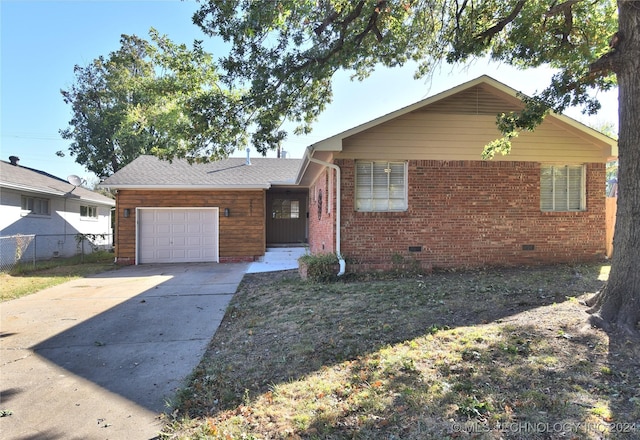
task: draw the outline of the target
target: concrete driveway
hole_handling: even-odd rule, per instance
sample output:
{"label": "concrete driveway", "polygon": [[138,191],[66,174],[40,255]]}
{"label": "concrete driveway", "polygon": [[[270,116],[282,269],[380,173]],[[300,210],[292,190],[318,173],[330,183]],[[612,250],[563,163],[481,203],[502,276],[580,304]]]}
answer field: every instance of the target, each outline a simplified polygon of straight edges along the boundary
{"label": "concrete driveway", "polygon": [[127,267],[60,285],[26,297],[0,304],[0,410],[11,410],[13,415],[0,418],[0,436],[5,439],[152,439],[162,427],[159,416],[200,360],[248,266],[241,264],[144,265]]}

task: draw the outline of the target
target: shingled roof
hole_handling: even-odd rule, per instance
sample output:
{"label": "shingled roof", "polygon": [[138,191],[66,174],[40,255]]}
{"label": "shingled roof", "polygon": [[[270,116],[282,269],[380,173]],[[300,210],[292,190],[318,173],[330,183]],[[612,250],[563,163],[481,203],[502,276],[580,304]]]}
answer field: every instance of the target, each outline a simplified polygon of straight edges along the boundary
{"label": "shingled roof", "polygon": [[100,186],[118,189],[267,189],[274,185],[295,184],[295,178],[301,163],[300,159],[252,158],[248,165],[245,158],[230,158],[208,163],[191,164],[186,160],[178,159],[171,162],[159,159],[154,156],[144,155],[137,158],[129,164],[102,182]]}
{"label": "shingled roof", "polygon": [[115,206],[115,200],[107,197],[95,192],[79,186],[75,186],[60,178],[42,171],[18,165],[14,165],[8,162],[0,161],[0,187],[13,189],[21,191],[36,193],[89,201],[104,205]]}

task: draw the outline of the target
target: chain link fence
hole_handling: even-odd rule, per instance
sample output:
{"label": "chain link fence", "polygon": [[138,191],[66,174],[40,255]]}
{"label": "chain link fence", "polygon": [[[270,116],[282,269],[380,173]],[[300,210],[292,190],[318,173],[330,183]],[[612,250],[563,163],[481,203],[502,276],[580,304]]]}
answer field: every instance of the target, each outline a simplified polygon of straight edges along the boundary
{"label": "chain link fence", "polygon": [[89,254],[101,250],[110,250],[113,246],[113,239],[112,234],[41,234],[23,235],[0,236],[0,272],[9,272],[18,264],[35,265],[36,261],[70,257]]}
{"label": "chain link fence", "polygon": [[8,272],[19,262],[26,263],[31,262],[35,266],[35,246],[30,246],[36,236],[34,235],[22,235],[18,234],[18,235],[0,237],[0,272]]}

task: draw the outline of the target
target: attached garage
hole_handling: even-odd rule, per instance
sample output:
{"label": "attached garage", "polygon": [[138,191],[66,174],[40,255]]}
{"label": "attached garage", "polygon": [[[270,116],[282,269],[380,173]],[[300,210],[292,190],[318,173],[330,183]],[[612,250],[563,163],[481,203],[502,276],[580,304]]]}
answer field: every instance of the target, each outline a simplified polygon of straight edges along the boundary
{"label": "attached garage", "polygon": [[[276,217],[294,217],[303,225],[298,229],[306,233],[306,189],[294,188],[293,183],[301,163],[299,159],[251,158],[231,158],[205,163],[190,163],[185,159],[176,159],[170,162],[151,156],[140,156],[103,182],[101,186],[116,190],[115,231],[115,260],[119,264],[214,262],[250,262],[266,253],[266,194],[274,191],[280,194],[280,210],[276,209]],[[299,195],[297,210],[284,210],[284,206],[291,198],[288,193]],[[290,219],[279,222],[287,225]],[[274,213],[270,210],[270,220]]]}
{"label": "attached garage", "polygon": [[200,262],[219,262],[218,243],[218,234],[219,208],[138,208],[137,241],[137,256],[136,260],[140,263],[177,263]]}

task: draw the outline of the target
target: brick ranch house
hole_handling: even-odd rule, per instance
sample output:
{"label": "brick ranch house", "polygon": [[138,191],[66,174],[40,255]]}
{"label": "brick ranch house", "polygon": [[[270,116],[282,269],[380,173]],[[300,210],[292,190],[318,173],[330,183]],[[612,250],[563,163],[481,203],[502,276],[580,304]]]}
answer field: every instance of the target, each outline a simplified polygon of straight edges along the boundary
{"label": "brick ranch house", "polygon": [[311,253],[335,252],[349,259],[347,271],[390,269],[401,264],[424,269],[491,266],[587,261],[602,257],[605,252],[605,164],[618,155],[616,141],[563,115],[550,114],[536,131],[522,133],[513,142],[512,154],[484,161],[479,158],[485,144],[500,136],[495,124],[497,114],[523,108],[515,90],[485,75],[449,90],[309,146],[303,159],[250,159],[229,159],[209,164],[188,165],[185,161],[164,162],[143,155],[101,184],[117,190],[116,253],[118,262],[129,263],[196,261],[250,261],[264,254],[267,245],[307,243]]}

